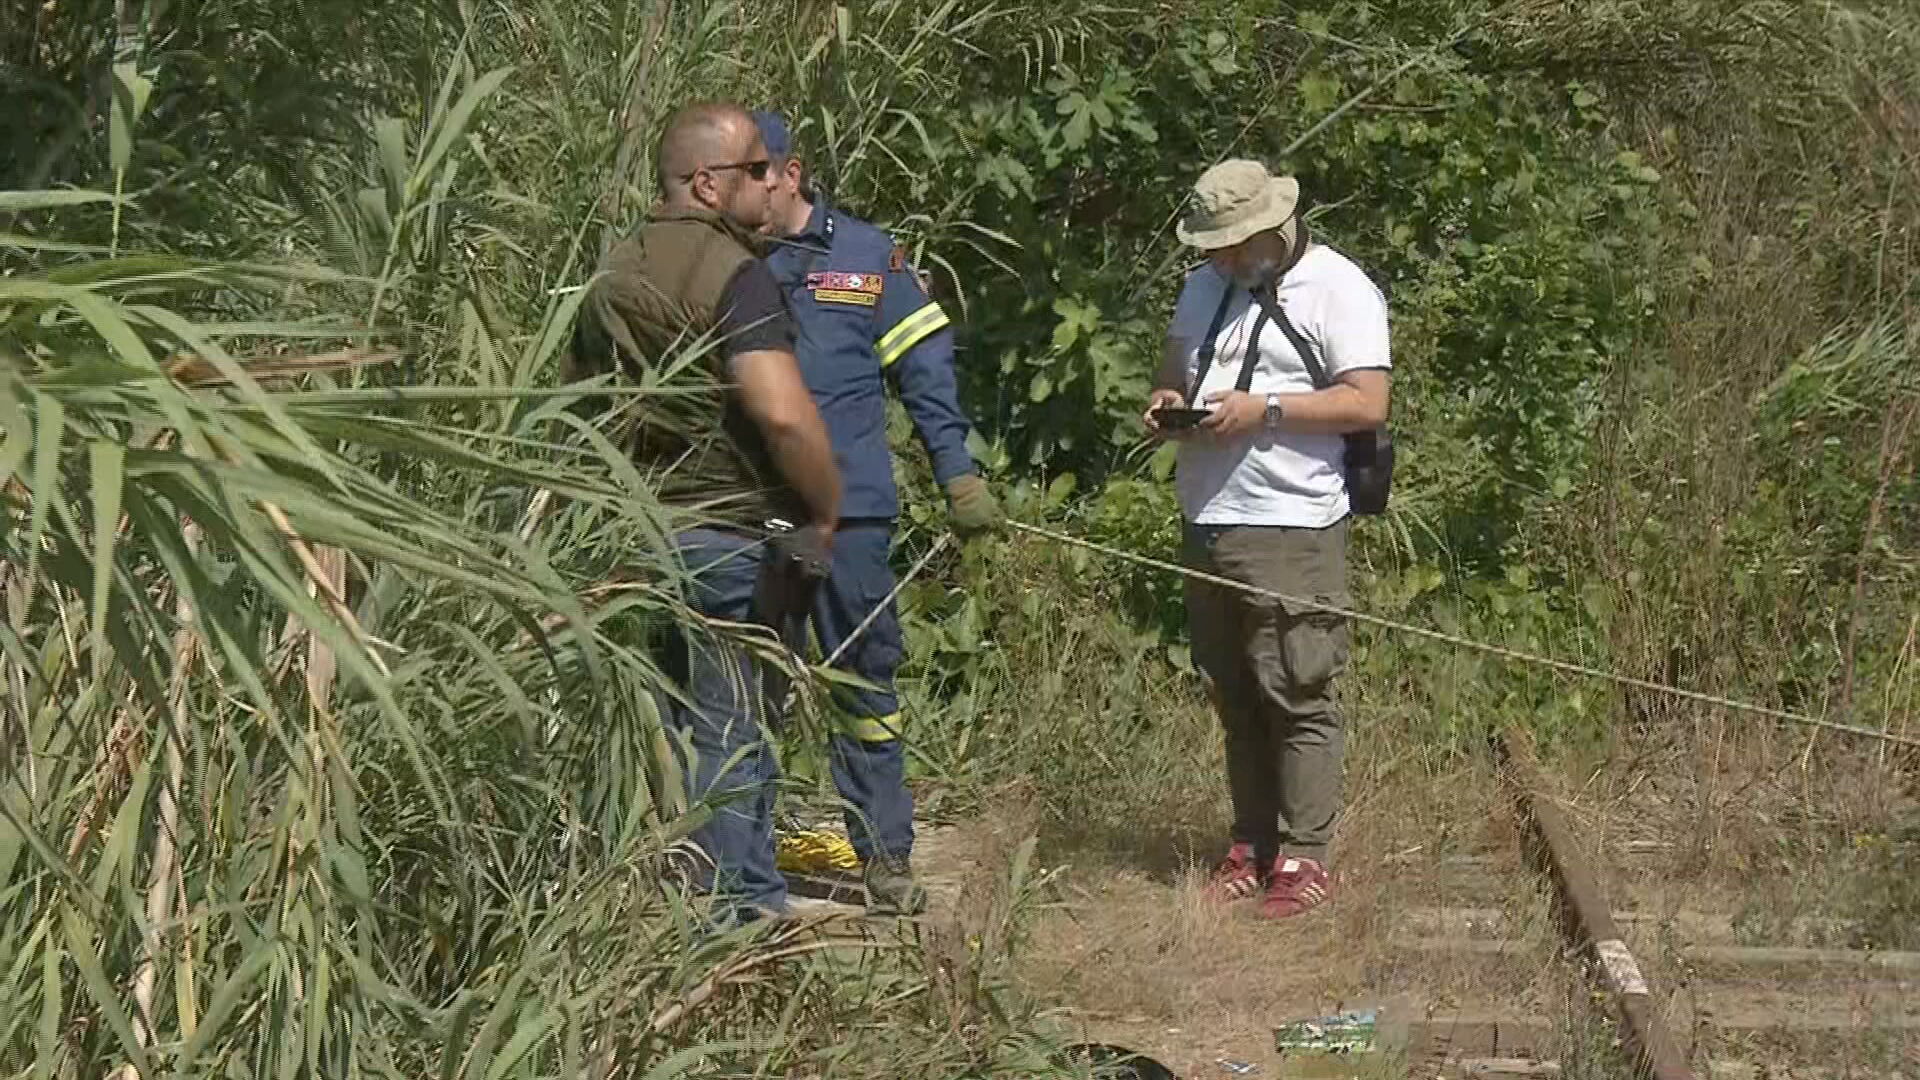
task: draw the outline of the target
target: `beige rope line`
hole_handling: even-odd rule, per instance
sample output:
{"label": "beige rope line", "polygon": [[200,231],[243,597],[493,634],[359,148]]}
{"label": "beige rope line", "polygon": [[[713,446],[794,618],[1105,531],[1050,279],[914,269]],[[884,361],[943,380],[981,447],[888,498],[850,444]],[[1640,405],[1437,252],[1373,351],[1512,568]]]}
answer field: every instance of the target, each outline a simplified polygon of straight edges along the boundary
{"label": "beige rope line", "polygon": [[863,619],[855,628],[823,662],[823,666],[830,667],[841,657],[848,648],[898,596],[912,580],[918,576],[938,553],[943,550],[951,538],[951,534],[942,533],[910,569],[895,584],[889,592]]}
{"label": "beige rope line", "polygon": [[[866,614],[862,620],[822,662],[821,666],[830,668],[871,625],[874,621],[927,566],[938,553],[945,548],[952,536],[944,532],[895,584],[889,592]],[[780,711],[782,715],[789,713],[798,700],[800,688],[797,682],[786,692]],[[804,659],[791,653],[794,664],[805,668]],[[900,732],[894,731],[894,738],[900,738]]]}
{"label": "beige rope line", "polygon": [[1006,523],[1011,529],[1129,562],[1295,606],[1342,616],[1355,621],[1526,664],[1806,726],[1920,749],[1920,738],[1843,723],[1659,683],[1577,663],[1529,653],[1323,603],[1287,595],[1184,566],[1036,526],[1010,520]]}

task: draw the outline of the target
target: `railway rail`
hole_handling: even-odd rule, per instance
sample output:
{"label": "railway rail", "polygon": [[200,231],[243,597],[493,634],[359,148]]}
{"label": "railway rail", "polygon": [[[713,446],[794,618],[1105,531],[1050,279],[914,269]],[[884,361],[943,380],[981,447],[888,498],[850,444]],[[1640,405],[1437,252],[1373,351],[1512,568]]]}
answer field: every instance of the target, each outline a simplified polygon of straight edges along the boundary
{"label": "railway rail", "polygon": [[[1920,1078],[1920,952],[1739,943],[1731,917],[1698,909],[1652,910],[1614,906],[1630,889],[1606,881],[1543,773],[1525,734],[1510,730],[1496,737],[1495,750],[1521,832],[1520,863],[1550,890],[1560,960],[1576,965],[1604,1006],[1623,1067],[1638,1080],[1822,1080],[1830,1078]],[[1571,1018],[1492,1009],[1466,1009],[1414,1019],[1405,1035],[1406,1076],[1422,1078],[1599,1076],[1590,1064],[1565,1061]],[[1406,951],[1418,955],[1481,958],[1490,963],[1537,963],[1538,951],[1500,906],[1460,905],[1403,912],[1397,930]],[[1684,986],[1661,985],[1637,940],[1649,942]]]}

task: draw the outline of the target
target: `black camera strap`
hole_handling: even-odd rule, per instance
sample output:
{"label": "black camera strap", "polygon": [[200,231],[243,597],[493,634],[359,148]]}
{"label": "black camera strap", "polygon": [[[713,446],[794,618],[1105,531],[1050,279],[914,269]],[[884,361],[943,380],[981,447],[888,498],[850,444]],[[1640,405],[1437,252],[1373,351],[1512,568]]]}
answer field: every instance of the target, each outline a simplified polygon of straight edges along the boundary
{"label": "black camera strap", "polygon": [[1324,389],[1333,385],[1324,364],[1305,336],[1296,328],[1280,305],[1262,289],[1250,290],[1254,300],[1261,308],[1264,315],[1278,325],[1300,357],[1315,388]]}
{"label": "black camera strap", "polygon": [[1198,355],[1196,368],[1190,375],[1188,387],[1184,395],[1185,406],[1189,408],[1194,407],[1196,397],[1216,354],[1218,339],[1233,299],[1232,288],[1226,288],[1223,292]]}
{"label": "black camera strap", "polygon": [[1257,348],[1260,333],[1270,314],[1263,310],[1256,318],[1250,331],[1244,359],[1236,383],[1236,391],[1243,393],[1249,393],[1258,358]]}
{"label": "black camera strap", "polygon": [[[1185,397],[1187,408],[1195,407],[1195,399],[1216,354],[1216,347],[1225,318],[1233,300],[1233,289],[1226,288],[1223,293],[1204,344],[1199,354],[1197,369]],[[1258,358],[1257,348],[1260,332],[1271,313],[1264,310],[1257,317],[1251,329],[1235,388],[1244,393],[1250,389]]]}

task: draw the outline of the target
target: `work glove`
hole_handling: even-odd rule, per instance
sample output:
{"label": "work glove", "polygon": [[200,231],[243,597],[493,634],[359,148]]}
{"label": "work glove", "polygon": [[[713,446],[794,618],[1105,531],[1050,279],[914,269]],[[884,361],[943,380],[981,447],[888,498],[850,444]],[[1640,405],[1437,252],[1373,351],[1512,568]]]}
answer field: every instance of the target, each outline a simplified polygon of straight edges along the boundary
{"label": "work glove", "polygon": [[828,577],[831,569],[831,556],[829,545],[833,531],[823,527],[808,526],[776,534],[769,540],[775,562],[783,571],[805,584],[811,586]]}
{"label": "work glove", "polygon": [[964,538],[979,534],[998,530],[1004,523],[1004,516],[1000,506],[985,481],[976,474],[967,474],[949,481],[946,485],[951,521],[955,532]]}
{"label": "work glove", "polygon": [[[830,572],[831,562],[826,531],[812,527],[802,528],[773,534],[768,540],[768,558],[763,562],[756,583],[753,601],[753,620],[773,629],[785,640],[794,636],[792,621],[803,618],[810,608],[817,588]],[[789,646],[798,649],[796,638],[788,641]]]}
{"label": "work glove", "polygon": [[[773,534],[768,541],[768,558],[762,563],[753,598],[754,620],[772,629],[795,663],[801,663],[805,642],[806,619],[820,583],[828,577],[831,569],[830,541],[831,529],[810,526]],[[766,703],[778,706],[778,713],[768,719],[775,725],[782,724],[792,705],[791,684],[783,664],[764,664],[760,675]]]}

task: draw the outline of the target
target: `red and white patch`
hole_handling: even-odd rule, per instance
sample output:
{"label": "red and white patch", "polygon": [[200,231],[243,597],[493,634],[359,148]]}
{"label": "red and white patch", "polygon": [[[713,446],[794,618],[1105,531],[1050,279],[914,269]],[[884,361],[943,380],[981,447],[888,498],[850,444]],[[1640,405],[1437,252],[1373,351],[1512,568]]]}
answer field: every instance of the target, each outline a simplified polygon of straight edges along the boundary
{"label": "red and white patch", "polygon": [[805,285],[815,300],[824,303],[852,304],[871,307],[876,305],[883,290],[883,275],[876,273],[824,271],[808,274]]}

